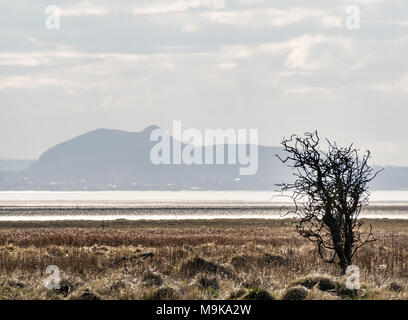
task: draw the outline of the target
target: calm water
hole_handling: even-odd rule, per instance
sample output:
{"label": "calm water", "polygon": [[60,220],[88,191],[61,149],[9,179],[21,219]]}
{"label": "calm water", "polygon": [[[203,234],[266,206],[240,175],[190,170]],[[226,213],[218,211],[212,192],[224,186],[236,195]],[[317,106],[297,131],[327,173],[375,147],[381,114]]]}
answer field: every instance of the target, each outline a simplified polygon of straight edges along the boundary
{"label": "calm water", "polygon": [[[127,219],[131,220],[150,219],[154,220],[165,219],[217,219],[221,218],[240,219],[250,218],[279,219],[290,216],[284,216],[290,203],[290,198],[277,193],[266,191],[136,191],[125,192],[119,191],[117,192],[0,192],[0,221],[39,220],[104,220]],[[408,191],[375,191],[371,193],[370,205],[360,216],[374,218],[408,219]]]}

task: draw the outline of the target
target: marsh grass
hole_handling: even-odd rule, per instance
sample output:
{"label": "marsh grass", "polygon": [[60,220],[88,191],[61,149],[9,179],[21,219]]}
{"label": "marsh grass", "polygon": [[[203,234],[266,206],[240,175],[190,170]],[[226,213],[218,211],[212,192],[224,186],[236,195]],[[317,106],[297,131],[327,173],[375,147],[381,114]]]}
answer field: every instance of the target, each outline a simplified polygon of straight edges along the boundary
{"label": "marsh grass", "polygon": [[[135,226],[111,226],[107,222],[104,229],[89,226],[83,227],[58,226],[37,228],[15,226],[0,229],[0,299],[217,299],[270,296],[279,299],[285,296],[290,288],[307,288],[306,299],[407,299],[408,269],[408,221],[374,221],[374,232],[378,240],[360,249],[354,262],[360,269],[362,286],[355,296],[330,289],[334,282],[344,287],[344,280],[337,266],[322,263],[313,245],[296,234],[291,221],[277,222],[236,222],[189,224],[184,220],[180,227],[168,226],[161,222]],[[66,290],[49,290],[44,287],[43,282],[49,275],[45,274],[47,265],[56,265],[60,268]],[[151,259],[139,257],[141,253],[152,253]]]}

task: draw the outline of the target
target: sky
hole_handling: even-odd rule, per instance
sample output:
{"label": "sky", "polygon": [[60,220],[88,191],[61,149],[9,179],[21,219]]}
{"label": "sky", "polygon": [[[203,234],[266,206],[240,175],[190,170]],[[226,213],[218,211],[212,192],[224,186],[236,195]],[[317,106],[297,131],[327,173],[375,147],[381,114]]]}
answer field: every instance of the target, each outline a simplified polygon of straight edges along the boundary
{"label": "sky", "polygon": [[[277,146],[283,137],[296,133],[318,130],[321,135],[342,144],[353,143],[362,150],[371,149],[375,164],[408,166],[408,2],[401,0],[276,0],[136,0],[65,1],[0,0],[0,158],[36,159],[45,151],[56,144],[97,128],[107,128],[138,132],[153,124],[171,131],[173,121],[181,120],[183,129],[258,129],[260,144]],[[350,6],[359,10],[360,28],[350,28],[347,22],[350,17]],[[54,13],[46,10],[51,4],[59,8],[59,29],[55,27]]]}

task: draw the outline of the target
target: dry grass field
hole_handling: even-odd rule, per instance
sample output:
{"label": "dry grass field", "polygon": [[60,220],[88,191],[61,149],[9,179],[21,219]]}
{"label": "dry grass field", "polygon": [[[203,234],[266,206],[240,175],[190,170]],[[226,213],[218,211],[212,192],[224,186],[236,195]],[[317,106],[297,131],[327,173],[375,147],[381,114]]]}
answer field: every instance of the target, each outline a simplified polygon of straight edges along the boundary
{"label": "dry grass field", "polygon": [[[313,245],[297,235],[294,230],[294,220],[260,220],[152,221],[122,221],[102,222],[81,221],[57,222],[1,222],[0,227],[0,299],[404,299],[408,298],[408,220],[372,220],[374,234],[378,240],[361,248],[354,262],[360,269],[361,287],[357,292],[345,289],[345,278],[341,276],[338,267],[321,262]],[[57,265],[61,272],[60,289],[47,289],[43,282],[50,275],[45,272],[48,265]]]}

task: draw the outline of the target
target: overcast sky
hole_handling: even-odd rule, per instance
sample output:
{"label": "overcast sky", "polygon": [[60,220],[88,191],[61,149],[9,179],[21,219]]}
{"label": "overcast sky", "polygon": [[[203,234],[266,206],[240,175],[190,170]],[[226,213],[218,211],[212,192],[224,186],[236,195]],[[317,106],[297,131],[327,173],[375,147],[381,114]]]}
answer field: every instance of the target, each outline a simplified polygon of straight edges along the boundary
{"label": "overcast sky", "polygon": [[[356,146],[372,149],[375,164],[408,165],[408,2],[403,0],[317,0],[299,1],[277,0],[138,0],[64,1],[0,0],[0,158],[37,158],[47,149],[58,143],[97,128],[111,128],[138,132],[152,123],[169,130],[173,120],[181,120],[183,128],[252,128],[259,129],[261,144],[277,145],[283,136],[318,129],[320,134],[342,143],[355,142]],[[346,9],[348,5],[357,5],[361,12],[361,29],[351,31],[345,27]],[[45,27],[47,5],[58,5],[61,13],[59,30],[50,30]]]}

